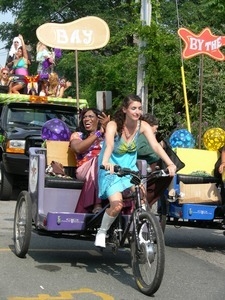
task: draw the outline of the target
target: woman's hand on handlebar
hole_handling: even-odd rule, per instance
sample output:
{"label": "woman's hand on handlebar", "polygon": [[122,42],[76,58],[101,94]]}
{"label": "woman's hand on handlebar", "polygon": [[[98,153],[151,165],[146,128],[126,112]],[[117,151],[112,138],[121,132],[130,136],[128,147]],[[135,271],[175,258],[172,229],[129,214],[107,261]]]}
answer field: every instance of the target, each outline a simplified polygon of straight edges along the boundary
{"label": "woman's hand on handlebar", "polygon": [[169,170],[169,175],[172,177],[175,175],[176,171],[177,168],[175,164],[171,164],[167,166],[168,172]]}
{"label": "woman's hand on handlebar", "polygon": [[104,170],[110,171],[111,175],[112,174],[115,172],[114,168],[115,164],[109,163],[102,163],[101,167],[99,168],[104,169],[106,169]]}

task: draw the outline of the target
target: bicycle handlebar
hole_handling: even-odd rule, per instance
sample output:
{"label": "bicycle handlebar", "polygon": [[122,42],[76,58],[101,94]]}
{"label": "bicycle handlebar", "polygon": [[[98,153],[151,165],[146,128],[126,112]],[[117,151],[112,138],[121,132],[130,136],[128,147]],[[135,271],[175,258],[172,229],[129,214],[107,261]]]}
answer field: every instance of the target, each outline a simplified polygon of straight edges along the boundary
{"label": "bicycle handlebar", "polygon": [[[135,176],[133,177],[137,177],[140,179],[151,177],[152,178],[157,178],[162,177],[169,176],[169,172],[168,169],[161,169],[153,171],[148,172],[147,175],[141,175],[139,171],[135,171],[128,168],[123,168],[118,165],[114,165],[114,173],[121,177],[128,175]],[[100,169],[105,169],[105,167],[104,165],[100,165]]]}

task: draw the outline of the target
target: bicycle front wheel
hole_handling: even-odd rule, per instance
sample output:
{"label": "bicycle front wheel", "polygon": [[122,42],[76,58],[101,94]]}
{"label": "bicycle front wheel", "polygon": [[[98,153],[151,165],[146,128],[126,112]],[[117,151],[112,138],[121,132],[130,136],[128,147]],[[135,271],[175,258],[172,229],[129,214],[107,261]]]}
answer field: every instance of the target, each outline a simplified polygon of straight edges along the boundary
{"label": "bicycle front wheel", "polygon": [[165,262],[165,249],[164,238],[161,227],[158,220],[153,213],[149,212],[144,212],[139,215],[139,220],[137,220],[137,230],[138,236],[137,238],[133,229],[131,244],[131,260],[134,278],[138,288],[142,293],[149,296],[154,294],[159,288],[161,284],[164,272]]}

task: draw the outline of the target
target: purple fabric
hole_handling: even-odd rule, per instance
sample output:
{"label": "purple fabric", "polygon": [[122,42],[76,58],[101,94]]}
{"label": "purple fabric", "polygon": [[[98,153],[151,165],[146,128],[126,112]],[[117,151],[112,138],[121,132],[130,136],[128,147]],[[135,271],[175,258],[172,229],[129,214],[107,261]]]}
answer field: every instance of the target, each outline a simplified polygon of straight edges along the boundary
{"label": "purple fabric", "polygon": [[52,64],[49,60],[49,58],[48,58],[44,60],[42,64],[43,68],[44,69],[48,69]]}
{"label": "purple fabric", "polygon": [[61,59],[62,54],[61,49],[55,48],[54,49],[55,58],[59,59],[60,57]]}

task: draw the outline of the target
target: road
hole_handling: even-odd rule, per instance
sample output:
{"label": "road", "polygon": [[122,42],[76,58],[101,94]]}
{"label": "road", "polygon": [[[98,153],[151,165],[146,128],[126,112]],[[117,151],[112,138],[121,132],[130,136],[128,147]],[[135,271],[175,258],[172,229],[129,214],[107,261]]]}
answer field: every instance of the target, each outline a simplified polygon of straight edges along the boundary
{"label": "road", "polygon": [[[116,256],[108,249],[102,253],[96,250],[92,242],[85,242],[63,239],[57,239],[32,234],[28,256],[24,259],[17,258],[13,251],[13,218],[16,201],[0,201],[0,262],[1,269],[0,292],[0,300],[51,300],[56,299],[97,300],[101,299],[108,300],[144,300],[149,298],[138,291],[133,280],[130,264],[129,251],[120,251]],[[164,277],[160,288],[154,296],[154,300],[179,300],[183,299],[212,300],[225,300],[225,238],[222,231],[205,229],[189,228],[176,228],[168,226],[165,233],[166,253],[166,264]]]}

